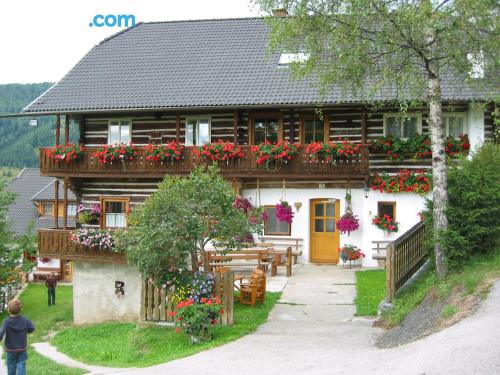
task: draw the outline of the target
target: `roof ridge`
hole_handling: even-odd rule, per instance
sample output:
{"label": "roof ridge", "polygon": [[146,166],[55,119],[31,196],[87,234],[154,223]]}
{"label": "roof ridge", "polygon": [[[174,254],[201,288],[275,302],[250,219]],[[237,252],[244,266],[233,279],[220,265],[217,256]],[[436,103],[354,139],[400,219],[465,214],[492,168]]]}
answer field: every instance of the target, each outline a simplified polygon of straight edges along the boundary
{"label": "roof ridge", "polygon": [[246,20],[265,19],[264,15],[259,17],[257,16],[254,17],[241,17],[219,18],[215,18],[193,19],[178,20],[162,21],[156,21],[140,22],[143,24],[154,24],[175,23],[199,22],[216,21],[231,21]]}

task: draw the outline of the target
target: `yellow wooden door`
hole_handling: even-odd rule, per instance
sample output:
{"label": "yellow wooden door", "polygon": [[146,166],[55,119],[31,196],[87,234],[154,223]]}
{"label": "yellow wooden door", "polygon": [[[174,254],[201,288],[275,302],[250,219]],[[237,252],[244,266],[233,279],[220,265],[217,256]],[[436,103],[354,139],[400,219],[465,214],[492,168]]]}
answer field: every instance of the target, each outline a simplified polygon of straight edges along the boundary
{"label": "yellow wooden door", "polygon": [[325,199],[315,199],[311,201],[310,224],[310,257],[312,262],[321,263],[330,263],[337,264],[339,260],[338,248],[339,246],[339,233],[336,227],[336,223],[339,218],[340,204],[340,200],[332,201]]}

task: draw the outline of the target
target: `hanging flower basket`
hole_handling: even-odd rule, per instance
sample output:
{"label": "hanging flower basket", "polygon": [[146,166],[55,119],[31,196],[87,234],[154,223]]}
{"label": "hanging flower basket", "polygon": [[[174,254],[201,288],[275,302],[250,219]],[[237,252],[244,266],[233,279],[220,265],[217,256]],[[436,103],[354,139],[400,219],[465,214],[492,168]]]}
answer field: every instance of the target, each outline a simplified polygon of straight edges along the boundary
{"label": "hanging flower basket", "polygon": [[283,222],[287,222],[288,224],[292,224],[294,215],[292,208],[288,203],[287,201],[279,201],[281,202],[276,205],[276,217],[278,221]]}
{"label": "hanging flower basket", "polygon": [[336,228],[343,234],[347,233],[349,236],[351,232],[353,232],[360,228],[359,227],[359,221],[358,217],[351,212],[350,211],[346,211],[346,213],[338,220],[336,224]]}

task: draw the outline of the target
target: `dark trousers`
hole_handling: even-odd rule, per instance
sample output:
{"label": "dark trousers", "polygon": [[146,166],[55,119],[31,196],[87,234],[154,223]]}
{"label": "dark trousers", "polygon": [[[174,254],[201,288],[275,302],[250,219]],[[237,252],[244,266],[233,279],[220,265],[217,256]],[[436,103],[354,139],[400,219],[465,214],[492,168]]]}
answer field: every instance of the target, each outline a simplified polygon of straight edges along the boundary
{"label": "dark trousers", "polygon": [[20,352],[7,352],[7,365],[8,375],[26,375],[26,363],[28,356],[26,351],[22,351]]}
{"label": "dark trousers", "polygon": [[49,287],[47,288],[48,292],[48,306],[55,305],[55,298],[56,294],[55,291],[55,287]]}

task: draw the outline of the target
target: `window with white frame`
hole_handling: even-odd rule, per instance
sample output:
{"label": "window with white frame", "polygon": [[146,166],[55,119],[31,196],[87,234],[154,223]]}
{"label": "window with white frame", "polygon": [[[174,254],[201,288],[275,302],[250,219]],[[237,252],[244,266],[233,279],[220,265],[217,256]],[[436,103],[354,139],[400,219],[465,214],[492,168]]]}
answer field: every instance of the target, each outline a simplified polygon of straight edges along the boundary
{"label": "window with white frame", "polygon": [[397,138],[408,138],[421,133],[422,126],[421,125],[421,114],[396,114],[384,114],[384,136],[391,136]]}
{"label": "window with white frame", "polygon": [[190,118],[186,119],[185,142],[186,146],[202,145],[211,141],[211,132],[210,117],[200,117],[198,118]]}
{"label": "window with white frame", "polygon": [[115,144],[119,143],[130,144],[131,142],[131,124],[130,120],[109,120],[108,139],[108,144]]}
{"label": "window with white frame", "polygon": [[445,128],[446,135],[451,137],[458,138],[462,135],[467,134],[467,124],[466,120],[467,118],[465,113],[443,113],[443,120]]}

